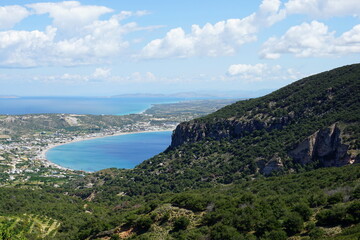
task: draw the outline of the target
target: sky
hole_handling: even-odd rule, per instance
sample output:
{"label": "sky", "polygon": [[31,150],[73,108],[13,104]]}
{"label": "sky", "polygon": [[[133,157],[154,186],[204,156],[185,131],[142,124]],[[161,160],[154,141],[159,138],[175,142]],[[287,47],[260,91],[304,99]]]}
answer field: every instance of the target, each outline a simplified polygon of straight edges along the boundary
{"label": "sky", "polygon": [[277,89],[307,76],[342,66],[359,62],[360,44],[360,5],[358,0],[230,0],[217,1],[213,0],[182,1],[148,0],[86,0],[80,1],[2,0],[0,4],[0,95],[35,96],[109,96],[130,93],[166,93],[189,92],[218,93],[256,91],[267,89]]}

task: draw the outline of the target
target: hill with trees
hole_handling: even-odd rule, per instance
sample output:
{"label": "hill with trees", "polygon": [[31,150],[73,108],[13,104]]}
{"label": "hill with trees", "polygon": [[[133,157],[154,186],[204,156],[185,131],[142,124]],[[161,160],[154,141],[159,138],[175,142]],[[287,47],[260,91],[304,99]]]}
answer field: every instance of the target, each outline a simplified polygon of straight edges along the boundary
{"label": "hill with trees", "polygon": [[245,239],[255,240],[316,239],[351,240],[360,238],[360,166],[359,162],[360,132],[360,64],[354,64],[305,78],[263,97],[237,102],[207,116],[179,124],[174,132],[171,146],[164,152],[142,163],[133,169],[105,169],[55,188],[48,186],[26,189],[0,188],[0,239],[173,239],[196,239],[200,240]]}
{"label": "hill with trees", "polygon": [[245,178],[255,178],[263,175],[267,176],[306,171],[316,169],[321,167],[342,166],[359,162],[360,132],[360,64],[356,64],[339,68],[302,79],[263,97],[237,102],[221,109],[209,115],[178,125],[173,134],[172,144],[168,150],[144,162],[132,170],[113,170],[98,176],[109,180],[100,183],[120,189],[130,195],[141,195],[154,192],[159,193],[169,191],[179,192],[186,189],[208,187],[216,183],[223,184],[235,183]]}

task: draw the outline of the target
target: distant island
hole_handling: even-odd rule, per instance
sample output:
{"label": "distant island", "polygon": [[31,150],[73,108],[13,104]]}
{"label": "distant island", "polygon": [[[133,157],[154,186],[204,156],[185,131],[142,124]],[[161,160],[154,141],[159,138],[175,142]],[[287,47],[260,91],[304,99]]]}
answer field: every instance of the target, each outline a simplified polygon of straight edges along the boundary
{"label": "distant island", "polygon": [[0,94],[0,98],[3,99],[8,99],[19,98],[21,97],[15,96],[1,96]]}
{"label": "distant island", "polygon": [[208,92],[210,93],[204,92],[181,92],[168,94],[154,93],[138,93],[126,94],[122,94],[111,96],[111,98],[177,98],[198,99],[221,98],[228,98],[226,99],[235,98],[248,98],[259,97],[269,93],[273,91],[273,89],[262,89],[264,90],[252,91],[236,91],[220,92],[214,93]]}

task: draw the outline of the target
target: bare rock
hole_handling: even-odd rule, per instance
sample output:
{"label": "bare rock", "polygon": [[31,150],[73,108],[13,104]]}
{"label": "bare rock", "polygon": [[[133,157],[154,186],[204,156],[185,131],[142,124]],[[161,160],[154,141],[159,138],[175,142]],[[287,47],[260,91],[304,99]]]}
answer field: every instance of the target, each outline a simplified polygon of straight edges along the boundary
{"label": "bare rock", "polygon": [[270,175],[272,172],[277,171],[278,171],[284,168],[284,165],[280,157],[276,156],[275,156],[268,162],[262,170],[262,174],[264,174],[266,176]]}
{"label": "bare rock", "polygon": [[306,139],[302,142],[293,150],[288,153],[297,163],[304,165],[317,161],[319,161],[320,165],[324,167],[338,166],[342,166],[350,164],[356,162],[356,156],[352,156],[348,151],[349,146],[342,143],[341,130],[336,123],[329,127],[318,131],[313,134]]}

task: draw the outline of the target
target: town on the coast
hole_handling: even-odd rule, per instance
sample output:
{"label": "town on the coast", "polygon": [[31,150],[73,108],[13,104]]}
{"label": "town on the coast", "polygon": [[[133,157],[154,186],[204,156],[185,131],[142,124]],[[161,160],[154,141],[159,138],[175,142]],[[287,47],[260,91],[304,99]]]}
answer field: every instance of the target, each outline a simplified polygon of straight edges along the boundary
{"label": "town on the coast", "polygon": [[207,114],[216,110],[235,100],[203,100],[166,104],[159,104],[154,106],[142,113],[119,116],[111,115],[89,115],[67,114],[40,114],[18,115],[0,115],[0,122],[3,127],[0,131],[0,185],[49,185],[57,187],[70,178],[82,177],[88,173],[84,171],[68,169],[53,163],[46,159],[46,151],[53,147],[64,144],[79,141],[110,136],[130,133],[145,132],[170,131],[174,129],[178,123],[189,120]]}

